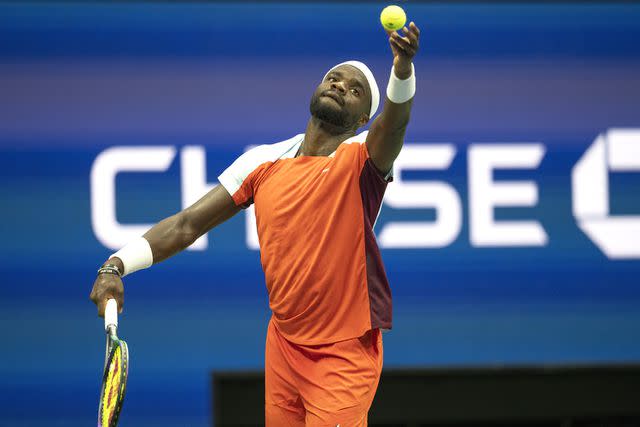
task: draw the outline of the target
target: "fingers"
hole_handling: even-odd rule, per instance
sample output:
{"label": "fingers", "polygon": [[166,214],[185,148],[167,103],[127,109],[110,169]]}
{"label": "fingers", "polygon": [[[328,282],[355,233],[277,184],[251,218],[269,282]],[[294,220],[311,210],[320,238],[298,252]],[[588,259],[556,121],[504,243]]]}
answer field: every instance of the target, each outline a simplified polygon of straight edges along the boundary
{"label": "fingers", "polygon": [[406,54],[410,56],[414,56],[417,51],[417,46],[414,46],[411,41],[408,37],[401,37],[397,32],[391,35],[390,41],[399,49]]}
{"label": "fingers", "polygon": [[125,295],[121,294],[117,296],[116,296],[115,300],[116,299],[118,307],[118,312],[120,315],[123,311],[124,305],[124,296]]}
{"label": "fingers", "polygon": [[102,300],[97,304],[98,306],[98,316],[104,319],[106,307],[106,303],[108,299],[109,298]]}
{"label": "fingers", "polygon": [[393,55],[396,56],[400,55],[401,49],[402,48],[397,47],[396,43],[395,43],[393,38],[390,34],[389,40],[390,46],[392,50]]}
{"label": "fingers", "polygon": [[118,306],[118,312],[122,313],[124,305],[124,290],[122,282],[118,276],[111,274],[102,274],[97,277],[94,283],[93,288],[90,294],[90,300],[96,304],[99,318],[104,316],[107,300],[112,299],[116,299]]}
{"label": "fingers", "polygon": [[[410,33],[414,35],[415,35],[416,39],[420,37],[420,31],[416,24],[412,21],[410,21],[408,29],[406,26],[402,28],[403,33],[407,35]],[[387,34],[390,38],[392,34],[398,32],[395,30],[391,30],[384,28],[384,30]]]}
{"label": "fingers", "polygon": [[419,48],[419,37],[420,31],[417,27],[412,21],[409,26],[411,28],[407,29],[405,26],[403,30],[404,33],[416,50]]}
{"label": "fingers", "polygon": [[394,54],[403,53],[412,58],[417,52],[419,47],[419,39],[420,31],[414,22],[410,22],[409,27],[403,27],[402,32],[405,36],[401,36],[397,31],[386,31],[389,36],[389,41],[393,50],[395,47]]}
{"label": "fingers", "polygon": [[413,21],[409,23],[409,29],[410,27],[412,34],[413,32],[418,39],[420,35],[420,31],[419,29]]}
{"label": "fingers", "polygon": [[98,316],[104,318],[106,307],[107,301],[110,299],[114,299],[117,301],[118,309],[118,313],[120,314],[123,312],[124,298],[123,296],[118,297],[114,297],[114,296],[109,295],[102,298],[98,304],[97,303],[98,309]]}

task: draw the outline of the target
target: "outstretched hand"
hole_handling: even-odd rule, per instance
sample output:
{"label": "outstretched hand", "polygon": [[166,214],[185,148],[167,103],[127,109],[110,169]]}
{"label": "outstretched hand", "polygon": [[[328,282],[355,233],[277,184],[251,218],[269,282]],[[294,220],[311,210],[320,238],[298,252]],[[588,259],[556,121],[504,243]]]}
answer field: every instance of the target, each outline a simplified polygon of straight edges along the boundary
{"label": "outstretched hand", "polygon": [[389,42],[394,58],[393,63],[395,71],[396,77],[403,80],[411,76],[411,63],[419,48],[419,42],[420,30],[412,21],[407,29],[406,25],[402,30],[404,36],[401,36],[397,31],[385,30],[389,37]]}

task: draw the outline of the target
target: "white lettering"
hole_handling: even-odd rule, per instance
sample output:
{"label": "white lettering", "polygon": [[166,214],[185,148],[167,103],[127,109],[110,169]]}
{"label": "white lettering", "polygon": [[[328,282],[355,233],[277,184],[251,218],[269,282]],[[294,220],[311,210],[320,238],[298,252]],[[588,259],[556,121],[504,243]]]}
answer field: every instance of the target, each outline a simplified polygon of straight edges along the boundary
{"label": "white lettering", "polygon": [[468,151],[468,173],[470,224],[470,240],[472,245],[481,247],[510,246],[545,246],[548,240],[546,232],[537,221],[496,221],[494,217],[494,208],[512,206],[534,206],[538,200],[538,193],[536,184],[529,181],[519,182],[509,181],[495,182],[492,175],[495,169],[537,168],[545,152],[543,144],[508,144],[492,145],[471,145]]}
{"label": "white lettering", "polygon": [[105,150],[98,155],[92,166],[90,181],[91,191],[91,219],[94,232],[98,240],[105,246],[114,250],[119,249],[134,238],[143,235],[153,224],[122,224],[117,221],[116,212],[116,199],[115,184],[117,174],[123,172],[162,172],[168,169],[175,156],[176,151],[174,147],[168,146],[131,146],[127,147],[113,147]]}
{"label": "white lettering", "polygon": [[386,204],[393,208],[434,208],[436,212],[436,222],[388,222],[380,232],[378,240],[382,248],[398,248],[402,247],[421,248],[430,248],[443,247],[452,243],[460,233],[462,221],[462,211],[460,197],[452,186],[443,182],[407,182],[402,180],[402,171],[412,169],[443,170],[449,167],[455,155],[456,149],[452,144],[411,144],[404,147],[394,164],[394,182],[388,186],[384,200]]}

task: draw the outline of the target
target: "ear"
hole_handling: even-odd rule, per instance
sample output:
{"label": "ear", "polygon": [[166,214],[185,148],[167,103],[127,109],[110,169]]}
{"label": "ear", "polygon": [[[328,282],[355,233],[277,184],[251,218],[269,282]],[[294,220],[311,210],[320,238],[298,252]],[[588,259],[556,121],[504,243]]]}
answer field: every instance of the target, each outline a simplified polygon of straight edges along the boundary
{"label": "ear", "polygon": [[369,118],[368,114],[363,114],[358,121],[358,128],[363,126],[367,124],[369,120]]}

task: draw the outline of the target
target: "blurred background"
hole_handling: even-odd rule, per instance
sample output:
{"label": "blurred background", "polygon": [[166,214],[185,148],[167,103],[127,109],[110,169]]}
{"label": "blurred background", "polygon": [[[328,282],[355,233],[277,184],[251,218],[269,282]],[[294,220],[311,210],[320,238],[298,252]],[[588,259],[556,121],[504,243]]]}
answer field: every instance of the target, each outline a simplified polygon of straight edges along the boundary
{"label": "blurred background", "polygon": [[[422,30],[421,49],[415,60],[418,90],[406,141],[376,227],[394,297],[394,328],[384,335],[386,369],[615,364],[640,363],[640,86],[640,5],[632,2],[420,2],[399,3]],[[0,426],[83,426],[95,423],[104,352],[103,324],[88,296],[98,267],[111,253],[152,224],[184,208],[216,183],[218,174],[251,145],[279,142],[305,130],[312,91],[332,64],[356,58],[370,65],[381,88],[386,88],[392,57],[379,18],[384,2],[89,2],[0,2],[0,269],[3,278],[0,288]],[[269,308],[249,210],[209,233],[206,239],[166,262],[125,278],[126,302],[119,332],[129,343],[132,364],[121,426],[206,426],[212,423],[211,371],[261,371]]]}

